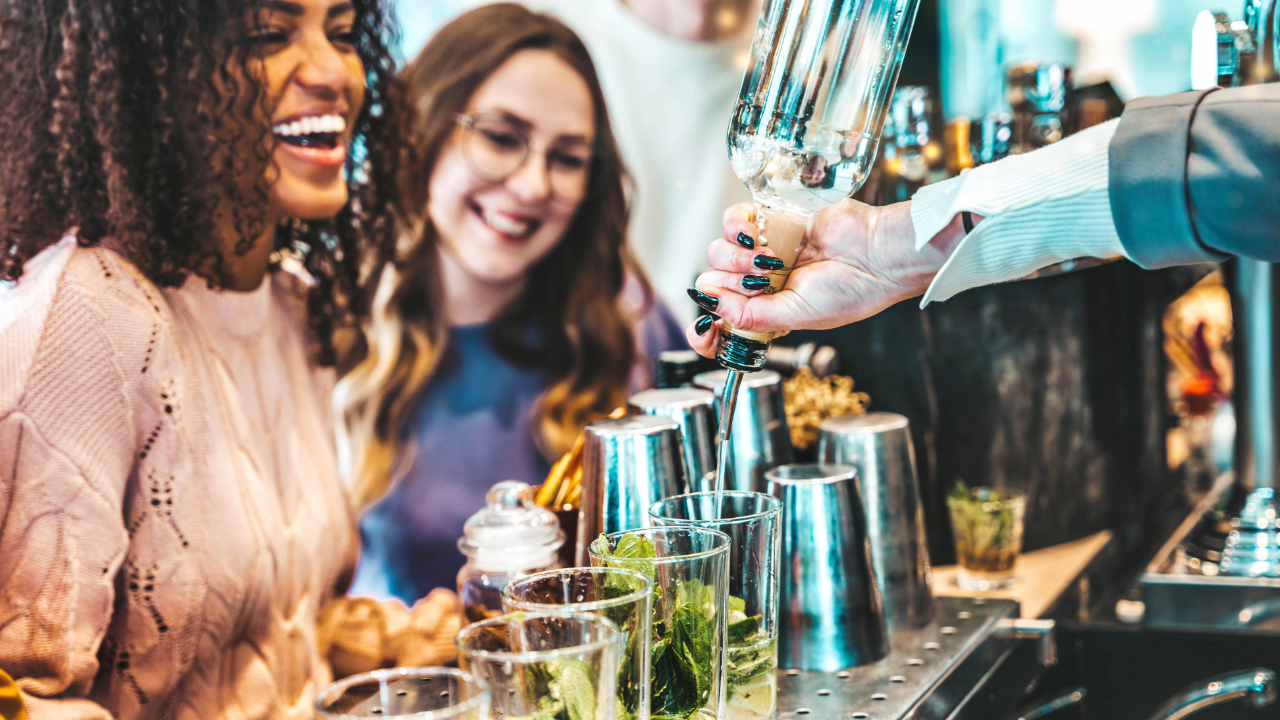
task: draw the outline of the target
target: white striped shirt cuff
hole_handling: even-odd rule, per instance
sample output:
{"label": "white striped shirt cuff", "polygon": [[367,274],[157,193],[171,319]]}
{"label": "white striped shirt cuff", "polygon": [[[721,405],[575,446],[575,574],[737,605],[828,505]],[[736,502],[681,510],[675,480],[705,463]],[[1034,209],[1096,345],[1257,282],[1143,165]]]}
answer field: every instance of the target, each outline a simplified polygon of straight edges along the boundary
{"label": "white striped shirt cuff", "polygon": [[1054,263],[1084,257],[1106,258],[1127,257],[1112,220],[1108,187],[1108,147],[1119,121],[1113,120],[1031,153],[1011,157],[976,169],[955,178],[922,188],[912,199],[911,213],[916,233],[916,250],[922,248],[963,210],[982,215],[985,219],[959,243],[922,298],[921,308],[934,301],[944,301],[967,289],[1021,278]]}

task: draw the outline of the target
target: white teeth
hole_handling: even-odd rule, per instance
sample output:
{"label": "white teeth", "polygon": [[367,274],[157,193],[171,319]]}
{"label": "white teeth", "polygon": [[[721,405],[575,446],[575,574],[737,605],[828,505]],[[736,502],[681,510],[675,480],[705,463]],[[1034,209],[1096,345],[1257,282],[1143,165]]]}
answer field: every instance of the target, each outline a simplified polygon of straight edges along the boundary
{"label": "white teeth", "polygon": [[521,236],[526,234],[532,229],[532,223],[515,220],[507,216],[495,213],[487,212],[482,215],[485,223],[502,233],[512,235]]}
{"label": "white teeth", "polygon": [[284,136],[294,136],[318,133],[343,133],[346,128],[346,121],[341,115],[333,114],[309,116],[287,123],[283,123],[273,127],[273,134]]}

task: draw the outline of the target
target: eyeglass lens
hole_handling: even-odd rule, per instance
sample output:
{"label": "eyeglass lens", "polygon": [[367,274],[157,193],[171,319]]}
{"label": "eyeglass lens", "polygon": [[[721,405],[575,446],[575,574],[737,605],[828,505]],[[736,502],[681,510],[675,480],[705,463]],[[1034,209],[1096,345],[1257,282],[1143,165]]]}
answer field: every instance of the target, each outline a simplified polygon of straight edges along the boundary
{"label": "eyeglass lens", "polygon": [[[509,121],[501,119],[476,117],[464,129],[464,152],[474,171],[484,179],[494,182],[505,180],[518,171],[531,156],[529,139],[524,129]],[[586,191],[590,161],[590,147],[584,143],[553,144],[545,150],[545,162],[550,188],[556,197],[570,201],[581,200]]]}

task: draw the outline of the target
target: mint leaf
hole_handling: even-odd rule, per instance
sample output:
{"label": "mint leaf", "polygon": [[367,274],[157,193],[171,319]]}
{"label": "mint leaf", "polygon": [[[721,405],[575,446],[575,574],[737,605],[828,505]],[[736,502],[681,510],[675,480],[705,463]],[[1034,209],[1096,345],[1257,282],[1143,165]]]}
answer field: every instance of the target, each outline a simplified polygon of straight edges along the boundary
{"label": "mint leaf", "polygon": [[704,615],[713,614],[715,606],[714,588],[703,584],[701,581],[695,579],[680,584],[677,590],[677,605],[687,605],[701,610]]}
{"label": "mint leaf", "polygon": [[[592,551],[610,567],[633,569],[647,574],[654,582],[652,634],[654,639],[651,664],[651,720],[687,720],[705,706],[710,696],[713,653],[712,642],[714,627],[711,621],[716,609],[714,588],[696,580],[675,584],[674,592],[666,595],[655,577],[654,559],[657,555],[654,543],[642,535],[623,535],[611,549],[608,539],[603,535],[592,543]],[[613,589],[620,591],[622,586],[616,583]]]}
{"label": "mint leaf", "polygon": [[524,668],[525,699],[533,708],[532,714],[509,720],[594,720],[596,712],[595,684],[591,668],[585,661],[574,659],[530,664]]}
{"label": "mint leaf", "polygon": [[613,557],[631,559],[652,559],[656,557],[656,548],[653,542],[642,535],[623,535],[618,541],[612,552]]}
{"label": "mint leaf", "polygon": [[776,638],[766,641],[762,633],[748,638],[747,642],[729,647],[727,655],[727,690],[730,697],[739,694],[739,688],[752,682],[754,678],[767,672],[773,672],[776,666]]}
{"label": "mint leaf", "polygon": [[[641,535],[625,535],[619,538],[616,544],[611,549],[609,539],[603,534],[591,543],[591,550],[604,560],[606,566],[633,570],[646,575],[654,581],[654,597],[655,603],[661,599],[660,589],[655,579],[654,563],[650,561],[656,557],[656,548],[653,542]],[[628,588],[630,593],[639,588],[626,581],[610,583],[617,588]]]}
{"label": "mint leaf", "polygon": [[682,661],[678,653],[673,649],[670,639],[664,638],[653,647],[651,709],[653,715],[686,718],[698,709],[696,691],[696,678]]}
{"label": "mint leaf", "polygon": [[556,679],[552,687],[552,696],[563,704],[566,710],[567,720],[594,720],[596,707],[595,685],[590,668],[585,661],[574,659],[566,659],[556,663]]}
{"label": "mint leaf", "polygon": [[731,644],[738,644],[742,643],[759,631],[762,615],[756,615],[737,622],[729,624],[727,641]]}

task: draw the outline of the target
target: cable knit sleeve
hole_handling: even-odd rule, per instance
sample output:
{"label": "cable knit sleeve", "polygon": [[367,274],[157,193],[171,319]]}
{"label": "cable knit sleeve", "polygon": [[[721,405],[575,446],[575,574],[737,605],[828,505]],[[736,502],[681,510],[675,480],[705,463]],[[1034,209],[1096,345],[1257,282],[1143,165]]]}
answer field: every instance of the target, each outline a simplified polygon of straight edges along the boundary
{"label": "cable knit sleeve", "polygon": [[108,317],[112,306],[75,284],[62,282],[65,266],[94,262],[92,254],[64,241],[43,253],[22,280],[0,292],[0,666],[15,679],[30,719],[111,719],[111,713],[90,699],[99,670],[99,650],[112,622],[115,578],[130,543],[121,508],[135,453],[134,422],[110,329],[121,319]]}

